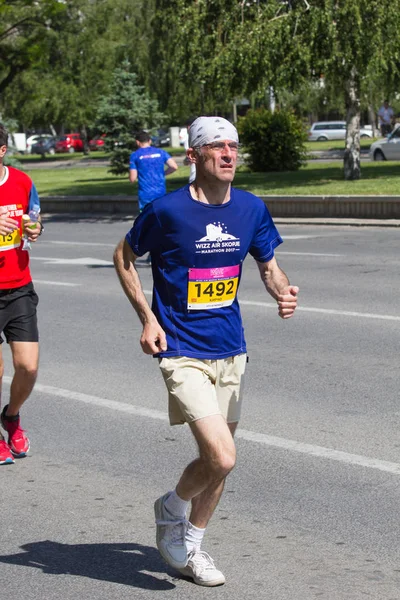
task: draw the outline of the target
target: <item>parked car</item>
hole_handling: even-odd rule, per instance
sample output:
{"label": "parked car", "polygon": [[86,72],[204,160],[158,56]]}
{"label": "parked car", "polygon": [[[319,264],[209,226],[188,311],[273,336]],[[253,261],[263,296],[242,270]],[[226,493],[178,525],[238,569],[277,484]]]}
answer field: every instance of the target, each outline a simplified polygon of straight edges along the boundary
{"label": "parked car", "polygon": [[26,151],[28,154],[32,153],[32,146],[40,139],[51,139],[55,136],[53,136],[49,134],[36,134],[29,136],[26,140]]}
{"label": "parked car", "polygon": [[92,151],[100,150],[104,149],[105,137],[107,136],[104,134],[96,136],[89,141],[89,149]]}
{"label": "parked car", "polygon": [[31,152],[33,154],[39,154],[43,156],[43,157],[47,154],[55,155],[56,138],[53,137],[49,138],[40,138],[32,145]]}
{"label": "parked car", "polygon": [[76,133],[69,133],[60,137],[56,143],[55,147],[55,151],[58,153],[66,152],[71,153],[78,152],[82,152],[84,147],[82,138],[81,138],[80,134]]}
{"label": "parked car", "polygon": [[[308,141],[321,141],[340,140],[344,140],[346,135],[346,121],[324,121],[322,122],[317,122],[312,125],[308,132]],[[360,127],[360,138],[373,138],[372,126]]]}
{"label": "parked car", "polygon": [[371,159],[375,161],[392,160],[400,160],[400,124],[396,124],[393,130],[388,137],[379,140],[371,144],[369,155]]}
{"label": "parked car", "polygon": [[159,129],[156,134],[151,136],[152,144],[153,146],[158,147],[163,147],[170,146],[170,137],[169,132],[161,129]]}

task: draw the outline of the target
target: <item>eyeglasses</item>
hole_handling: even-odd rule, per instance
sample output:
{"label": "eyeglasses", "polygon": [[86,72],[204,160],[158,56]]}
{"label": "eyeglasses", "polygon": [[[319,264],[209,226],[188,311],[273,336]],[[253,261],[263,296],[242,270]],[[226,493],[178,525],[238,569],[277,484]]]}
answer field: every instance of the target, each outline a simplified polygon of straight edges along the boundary
{"label": "eyeglasses", "polygon": [[212,142],[214,143],[206,144],[201,147],[206,147],[213,151],[220,152],[224,151],[226,146],[233,152],[238,152],[239,148],[239,144],[235,142],[225,143],[227,142]]}

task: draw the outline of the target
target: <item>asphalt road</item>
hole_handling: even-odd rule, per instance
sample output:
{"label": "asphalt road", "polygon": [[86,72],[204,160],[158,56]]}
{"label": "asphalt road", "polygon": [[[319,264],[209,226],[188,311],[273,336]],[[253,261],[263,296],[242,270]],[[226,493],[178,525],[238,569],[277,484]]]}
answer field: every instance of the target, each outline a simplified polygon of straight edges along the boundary
{"label": "asphalt road", "polygon": [[[173,487],[183,466],[196,454],[187,427],[170,428],[166,420],[166,395],[156,361],[140,353],[140,324],[121,291],[111,263],[112,249],[130,226],[129,220],[48,221],[45,233],[32,251],[32,269],[40,299],[41,361],[38,385],[23,410],[23,423],[33,443],[30,456],[0,470],[2,506],[0,517],[0,587],[3,599],[36,600],[192,598],[296,600],[400,600],[399,495],[400,489],[399,394],[399,307],[398,230],[381,228],[279,226],[285,241],[276,254],[282,267],[301,289],[299,311],[293,320],[281,321],[271,298],[264,292],[253,259],[247,261],[240,295],[250,358],[247,374],[244,412],[237,438],[239,455],[237,468],[228,478],[226,490],[203,543],[227,578],[227,585],[210,591],[181,579],[163,563],[156,550],[152,506],[155,498]],[[9,349],[4,347],[7,369],[2,401],[7,399],[11,370]],[[151,290],[151,269],[139,263],[144,289]]]}

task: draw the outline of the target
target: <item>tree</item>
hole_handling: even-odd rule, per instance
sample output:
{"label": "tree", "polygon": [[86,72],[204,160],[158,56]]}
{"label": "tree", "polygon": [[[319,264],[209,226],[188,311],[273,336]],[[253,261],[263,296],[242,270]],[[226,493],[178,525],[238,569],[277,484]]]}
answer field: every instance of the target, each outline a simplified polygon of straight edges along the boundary
{"label": "tree", "polygon": [[129,167],[129,155],[136,147],[134,135],[141,130],[148,130],[161,125],[166,117],[159,111],[157,101],[151,99],[143,86],[138,84],[137,74],[131,72],[129,62],[125,61],[121,67],[115,69],[109,95],[103,98],[100,103],[97,114],[96,125],[99,130],[106,134],[105,148],[111,152],[111,167],[110,171],[114,174],[126,174]]}
{"label": "tree", "polygon": [[[37,60],[33,61],[23,70],[15,74],[1,98],[4,111],[16,118],[24,128],[35,127],[46,128],[51,122],[57,126],[84,132],[93,125],[99,100],[108,93],[114,67],[125,57],[128,34],[136,38],[141,16],[140,12],[141,0],[70,0],[63,2],[59,4],[64,8],[53,15],[44,34]],[[19,44],[30,47],[32,42],[24,29],[19,32]],[[27,6],[33,2],[15,0],[20,5],[21,14],[26,18],[31,14]],[[47,2],[43,0],[32,4],[43,5]],[[11,61],[5,60],[7,66]],[[57,0],[46,0],[51,3]]]}
{"label": "tree", "polygon": [[154,26],[155,32],[152,65],[156,80],[153,85],[159,96],[165,98],[165,109],[177,115],[183,111],[198,112],[201,105],[201,90],[204,90],[204,105],[206,112],[226,111],[233,98],[243,95],[251,96],[254,101],[266,102],[266,91],[272,86],[279,98],[280,89],[293,94],[306,82],[319,81],[322,75],[328,87],[344,97],[347,119],[347,135],[345,147],[344,171],[347,180],[360,177],[359,134],[361,103],[371,104],[371,89],[380,83],[386,97],[398,85],[400,78],[400,0],[235,0],[199,0],[189,3],[184,0],[156,0]]}
{"label": "tree", "polygon": [[400,80],[399,40],[400,12],[400,0],[310,0],[309,10],[305,11],[301,8],[301,3],[296,2],[288,17],[286,25],[291,32],[290,45],[293,49],[297,47],[303,48],[306,68],[309,74],[318,77],[322,74],[332,87],[344,91],[346,111],[347,129],[345,146],[344,167],[345,180],[357,179],[361,176],[359,135],[361,103],[363,97],[369,97],[372,84],[379,81],[384,91],[393,90]]}
{"label": "tree", "polygon": [[40,64],[47,53],[53,22],[58,20],[65,13],[66,9],[62,2],[58,0],[15,0],[11,2],[4,0],[0,0],[0,94],[4,93],[18,75],[36,64]]}

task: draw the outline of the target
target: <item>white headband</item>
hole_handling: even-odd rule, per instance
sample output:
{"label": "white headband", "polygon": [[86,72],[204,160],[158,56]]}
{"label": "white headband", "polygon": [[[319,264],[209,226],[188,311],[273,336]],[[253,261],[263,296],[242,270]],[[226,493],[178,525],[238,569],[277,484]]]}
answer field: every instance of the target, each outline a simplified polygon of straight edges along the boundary
{"label": "white headband", "polygon": [[199,117],[191,124],[189,131],[189,148],[200,147],[213,142],[221,140],[231,140],[238,143],[238,133],[235,127],[227,120],[221,117]]}

